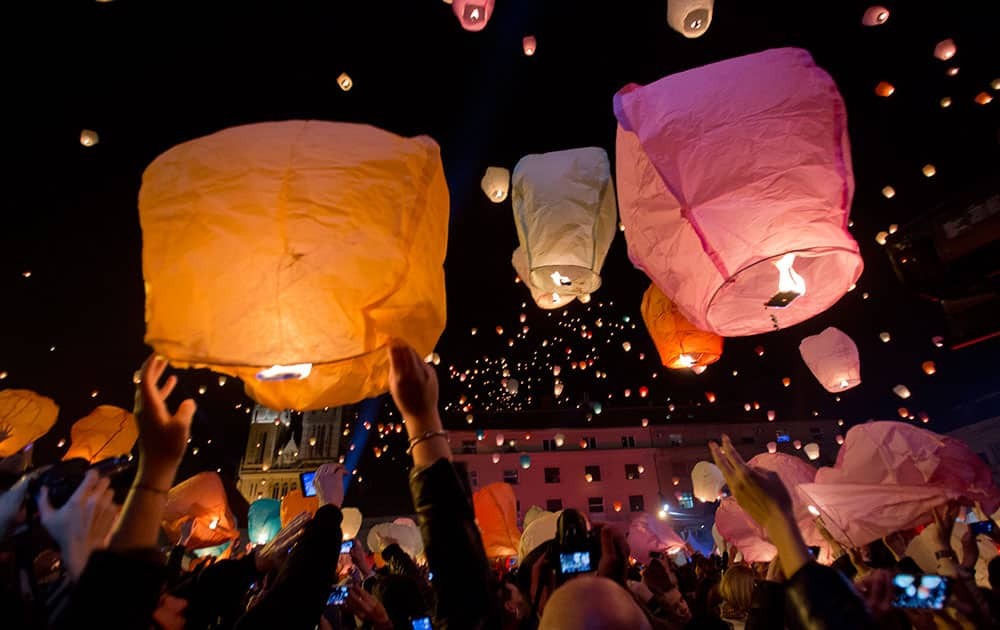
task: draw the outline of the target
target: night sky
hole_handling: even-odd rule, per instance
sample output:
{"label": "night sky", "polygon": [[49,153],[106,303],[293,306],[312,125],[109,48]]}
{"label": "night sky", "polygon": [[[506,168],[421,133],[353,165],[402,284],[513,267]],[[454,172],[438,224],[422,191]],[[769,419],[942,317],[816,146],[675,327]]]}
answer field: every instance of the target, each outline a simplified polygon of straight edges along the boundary
{"label": "night sky", "polygon": [[[179,142],[245,123],[300,118],[368,123],[405,136],[427,134],[439,142],[451,194],[451,220],[446,268],[449,324],[437,348],[446,425],[467,429],[465,404],[472,404],[473,428],[587,423],[595,401],[604,408],[590,423],[727,419],[764,422],[767,408],[784,418],[843,418],[849,425],[871,419],[896,419],[899,406],[930,415],[929,429],[941,431],[1000,414],[1000,338],[952,349],[960,341],[938,304],[897,278],[876,233],[898,223],[900,232],[925,213],[982,199],[1000,189],[999,101],[979,106],[973,98],[1000,76],[1000,5],[991,2],[887,3],[891,17],[883,27],[864,28],[859,21],[868,3],[717,1],[710,31],[699,39],[687,40],[666,25],[666,2],[501,0],[483,32],[463,32],[449,6],[437,0],[222,3],[118,0],[114,2],[29,3],[8,16],[4,44],[4,189],[0,245],[0,387],[29,388],[54,399],[61,407],[58,424],[36,446],[36,462],[54,460],[71,424],[98,404],[132,405],[132,374],[149,351],[143,344],[143,292],[137,198],[142,171],[156,156]],[[603,146],[614,161],[613,94],[628,82],[646,84],[660,77],[716,61],[780,46],[803,46],[833,77],[846,100],[857,188],[851,213],[866,268],[856,288],[825,313],[784,331],[726,340],[724,357],[701,375],[662,368],[642,323],[638,306],[649,281],[628,262],[623,235],[617,234],[592,301],[548,314],[536,308],[509,263],[517,239],[509,203],[492,204],[478,187],[486,166],[512,167],[522,155],[586,146]],[[180,395],[194,395],[200,406],[182,476],[216,468],[233,477],[245,443],[248,401],[234,378],[221,388],[212,373],[182,373]],[[863,384],[836,398],[821,388],[798,355],[798,342],[830,325],[854,338],[861,353]],[[387,443],[372,437],[358,471],[368,492],[348,495],[367,513],[406,510],[402,436],[392,437],[387,455],[376,459],[371,447]],[[517,396],[501,396],[502,358],[521,386]],[[936,42],[952,37],[959,53],[947,63],[932,57]],[[584,372],[569,370],[564,348],[596,360]],[[566,387],[560,404],[552,397],[553,364],[559,364]],[[78,139],[84,127],[100,133],[99,145],[83,148]],[[534,57],[522,55],[521,38],[531,33],[539,42]],[[879,80],[894,83],[895,94],[881,99],[872,91]],[[354,88],[344,93],[334,79],[346,70]],[[914,394],[903,402],[891,392],[899,382]],[[476,381],[458,381],[465,369],[484,371]],[[386,403],[376,422],[398,420]],[[938,366],[932,377],[920,370],[927,359]],[[937,167],[932,179],[920,173],[926,162]],[[743,404],[759,400],[762,410],[746,413]],[[892,200],[880,194],[886,184],[897,190]],[[930,342],[935,334],[946,337],[942,349]]]}

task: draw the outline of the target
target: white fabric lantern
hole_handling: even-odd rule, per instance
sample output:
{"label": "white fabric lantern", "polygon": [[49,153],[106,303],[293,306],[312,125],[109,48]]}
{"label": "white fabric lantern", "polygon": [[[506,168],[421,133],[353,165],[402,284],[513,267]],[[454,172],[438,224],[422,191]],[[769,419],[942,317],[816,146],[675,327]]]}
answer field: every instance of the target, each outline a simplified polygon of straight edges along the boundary
{"label": "white fabric lantern", "polygon": [[908,399],[911,395],[910,391],[905,385],[899,384],[893,387],[893,392],[902,399]]}
{"label": "white fabric lantern", "polygon": [[343,520],[341,525],[343,540],[352,540],[356,538],[361,527],[363,519],[363,515],[357,508],[351,507],[347,507],[342,509]]}
{"label": "white fabric lantern", "polygon": [[515,270],[531,293],[533,299],[538,307],[546,310],[550,310],[562,308],[575,301],[576,296],[572,295],[567,295],[556,292],[550,292],[537,288],[531,283],[527,265],[527,257],[525,256],[523,248],[520,247],[513,252],[512,259],[512,264]]}
{"label": "white fabric lantern", "polygon": [[691,474],[693,489],[693,493],[696,499],[703,502],[712,502],[718,499],[722,488],[725,484],[725,480],[720,469],[712,463],[705,461],[699,461],[693,468]]}
{"label": "white fabric lantern", "polygon": [[820,454],[820,446],[816,443],[807,443],[803,449],[809,460],[815,460],[819,458]]}
{"label": "white fabric lantern", "polygon": [[817,335],[806,337],[800,342],[799,348],[800,354],[812,373],[824,388],[830,392],[840,392],[861,384],[859,356],[857,346],[850,337],[835,327],[829,327]]}
{"label": "white fabric lantern", "polygon": [[616,231],[617,219],[617,206],[607,153],[601,148],[587,147],[522,157],[515,167],[513,177],[513,211],[520,244],[526,256],[528,273],[523,279],[537,289],[562,296],[574,296],[594,292],[601,284],[600,271]]}
{"label": "white fabric lantern", "polygon": [[772,454],[777,452],[777,443],[773,441],[767,443],[766,448],[767,446],[767,451]]}
{"label": "white fabric lantern", "polygon": [[714,0],[668,0],[667,7],[667,21],[671,28],[688,38],[696,38],[702,36],[708,29],[711,22],[714,6]]}
{"label": "white fabric lantern", "polygon": [[80,134],[80,144],[85,147],[92,147],[99,143],[99,134],[95,131],[87,129],[83,129]]}
{"label": "white fabric lantern", "polygon": [[500,203],[507,199],[509,190],[510,172],[507,168],[491,166],[487,168],[484,176],[481,181],[481,187],[483,191],[490,200],[495,203]]}
{"label": "white fabric lantern", "polygon": [[505,388],[507,392],[511,395],[516,395],[519,390],[519,383],[518,379],[512,378],[507,380]]}
{"label": "white fabric lantern", "polygon": [[564,434],[559,433],[554,436],[554,442],[557,447],[562,447],[565,442],[565,438]]}

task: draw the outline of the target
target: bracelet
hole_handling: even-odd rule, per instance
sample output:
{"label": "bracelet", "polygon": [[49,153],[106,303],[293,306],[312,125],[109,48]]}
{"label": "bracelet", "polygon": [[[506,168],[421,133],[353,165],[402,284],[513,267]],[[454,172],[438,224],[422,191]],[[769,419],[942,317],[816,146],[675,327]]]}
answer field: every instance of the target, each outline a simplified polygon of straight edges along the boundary
{"label": "bracelet", "polygon": [[137,490],[142,490],[153,493],[167,495],[169,490],[164,490],[143,484],[136,484],[132,486],[132,489]]}
{"label": "bracelet", "polygon": [[956,553],[951,549],[946,549],[944,550],[940,550],[935,553],[935,558],[939,560],[945,558],[956,559]]}
{"label": "bracelet", "polygon": [[441,437],[447,440],[448,438],[448,431],[427,431],[421,435],[414,437],[409,440],[409,446],[406,451],[406,455],[410,455],[417,444],[436,437]]}

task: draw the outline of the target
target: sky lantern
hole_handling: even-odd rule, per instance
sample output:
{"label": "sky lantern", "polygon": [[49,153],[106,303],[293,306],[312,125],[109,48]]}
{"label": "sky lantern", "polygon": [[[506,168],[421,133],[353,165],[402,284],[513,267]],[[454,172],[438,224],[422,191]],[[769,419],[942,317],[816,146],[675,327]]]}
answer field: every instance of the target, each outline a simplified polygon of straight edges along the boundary
{"label": "sky lantern", "polygon": [[13,455],[47,433],[56,421],[59,409],[53,400],[29,390],[17,389],[0,390],[0,426],[7,435],[0,442],[0,458]]}
{"label": "sky lantern", "polygon": [[481,188],[488,198],[494,203],[500,203],[507,199],[509,191],[510,177],[510,171],[504,167],[489,166],[486,171],[481,181]]}
{"label": "sky lantern", "polygon": [[768,454],[769,453],[773,454],[777,452],[777,443],[773,441],[767,443],[766,447],[767,447]]}
{"label": "sky lantern", "polygon": [[500,447],[503,446],[505,439],[503,433],[499,433],[495,436],[495,440],[496,446]]}
{"label": "sky lantern", "polygon": [[723,338],[713,333],[700,330],[684,317],[676,306],[652,283],[644,294],[640,310],[643,320],[656,347],[663,365],[673,369],[689,368],[698,365],[704,366],[715,362],[721,357],[723,346]]}
{"label": "sky lantern", "polygon": [[453,0],[452,5],[453,11],[460,23],[463,29],[474,32],[483,30],[492,15],[495,2],[495,0]]}
{"label": "sky lantern", "polygon": [[553,388],[553,393],[556,398],[560,397],[564,390],[564,384],[560,381],[556,381]]}
{"label": "sky lantern", "polygon": [[300,489],[292,489],[281,500],[280,516],[282,526],[287,525],[290,521],[303,512],[307,512],[314,515],[319,506],[317,496],[305,497]]}
{"label": "sky lantern", "polygon": [[926,375],[934,375],[936,372],[936,366],[934,361],[926,361],[922,363],[922,369]]}
{"label": "sky lantern", "polygon": [[828,327],[819,334],[803,338],[799,345],[799,351],[804,361],[821,385],[829,392],[836,393],[855,387],[861,383],[859,356],[857,346],[848,335],[834,327]]}
{"label": "sky lantern", "polygon": [[876,242],[880,245],[885,245],[887,241],[889,234],[887,231],[879,231],[875,237]]}
{"label": "sky lantern", "polygon": [[902,399],[906,399],[910,397],[911,393],[909,389],[904,385],[899,384],[893,387],[893,391],[896,395]]}
{"label": "sky lantern", "polygon": [[890,13],[888,9],[880,5],[873,5],[866,10],[862,18],[862,24],[866,26],[878,26],[883,24],[888,20]]}
{"label": "sky lantern", "polygon": [[138,437],[138,429],[134,415],[124,409],[110,405],[101,405],[88,415],[74,423],[70,430],[71,444],[62,459],[83,458],[92,463],[130,453]]}
{"label": "sky lantern", "polygon": [[496,464],[500,462],[501,458],[501,454],[499,453],[493,453],[491,457],[493,463]]}
{"label": "sky lantern", "polygon": [[922,167],[922,172],[924,176],[928,178],[933,177],[936,173],[936,169],[934,165],[928,163]]}
{"label": "sky lantern", "polygon": [[562,447],[565,442],[565,435],[560,433],[556,433],[554,437],[554,442],[556,447]]}
{"label": "sky lantern", "polygon": [[776,412],[773,410],[768,410],[766,414],[767,420],[770,421],[774,421],[776,417]]}
{"label": "sky lantern", "polygon": [[92,147],[99,143],[99,134],[95,131],[88,129],[83,129],[80,133],[79,141],[82,146],[87,147]]}
{"label": "sky lantern", "polygon": [[910,415],[910,414],[909,410],[905,407],[901,407],[897,409],[897,411],[898,415],[902,418],[907,419]]}
{"label": "sky lantern", "polygon": [[952,101],[951,97],[945,96],[940,99],[939,104],[941,108],[947,108],[951,106],[952,102]]}
{"label": "sky lantern", "polygon": [[703,461],[699,461],[694,466],[691,473],[693,492],[696,499],[703,502],[712,502],[718,499],[725,484],[725,480],[720,469],[711,462]]}
{"label": "sky lantern", "polygon": [[523,38],[522,43],[523,51],[526,56],[533,56],[537,49],[537,44],[536,39],[533,35],[528,35]]}
{"label": "sky lantern", "polygon": [[820,455],[820,448],[818,444],[814,442],[805,445],[803,449],[809,460],[817,460]]}
{"label": "sky lantern", "polygon": [[191,536],[186,546],[190,549],[195,549],[220,545],[237,536],[236,521],[228,505],[225,490],[221,479],[216,472],[201,472],[179,483],[168,492],[162,525],[168,539],[176,545],[180,538],[183,523],[192,522]]}
{"label": "sky lantern", "polygon": [[892,95],[895,91],[895,87],[890,83],[886,81],[880,81],[876,86],[874,90],[877,95],[881,97],[888,97]]}
{"label": "sky lantern", "polygon": [[784,377],[781,379],[782,385],[786,388],[790,386],[791,382],[791,381],[790,377]]}
{"label": "sky lantern", "polygon": [[687,38],[697,38],[703,35],[708,29],[711,23],[714,7],[714,0],[667,0],[667,21],[670,27]]}
{"label": "sky lantern", "polygon": [[432,351],[445,324],[444,261],[448,220],[448,195],[437,145],[428,137],[405,138],[367,125],[295,120],[239,126],[181,144],[160,155],[145,171],[139,200],[146,296],[146,342],[177,367],[205,367],[243,379],[249,396],[270,408],[304,410],[347,404],[387,390],[388,360],[385,348],[391,338],[404,339],[423,356]]}
{"label": "sky lantern", "polygon": [[[630,260],[642,269],[695,327],[724,336],[748,336],[796,324],[830,308],[856,281],[864,266],[857,245],[847,229],[848,212],[854,186],[844,104],[831,78],[802,49],[782,48],[732,59],[669,76],[644,87],[629,84],[615,95],[614,108],[619,124],[616,153],[618,189]],[[808,172],[803,171],[801,155],[812,155]]]}
{"label": "sky lantern", "polygon": [[894,197],[896,193],[895,189],[891,186],[886,185],[882,190],[882,193],[885,198],[890,199]]}
{"label": "sky lantern", "polygon": [[934,57],[942,61],[946,61],[952,58],[957,53],[957,48],[954,42],[950,37],[937,43],[934,50]]}
{"label": "sky lantern", "polygon": [[337,78],[337,83],[341,90],[346,92],[350,90],[353,86],[353,80],[346,72],[342,72]]}
{"label": "sky lantern", "polygon": [[280,511],[281,502],[270,498],[262,498],[254,501],[250,504],[248,512],[248,535],[251,543],[263,545],[271,541],[281,528]]}
{"label": "sky lantern", "polygon": [[529,469],[531,465],[531,460],[530,455],[526,454],[519,455],[519,464],[522,469]]}
{"label": "sky lantern", "polygon": [[573,302],[577,296],[568,295],[564,292],[548,291],[534,286],[531,282],[527,264],[527,258],[522,247],[518,247],[512,254],[512,264],[515,270],[522,279],[529,278],[523,282],[531,293],[536,305],[544,310],[550,310],[563,308]]}
{"label": "sky lantern", "polygon": [[514,378],[509,378],[506,383],[505,388],[508,394],[512,395],[516,395],[519,390],[519,380]]}
{"label": "sky lantern", "polygon": [[342,509],[343,520],[341,526],[343,540],[352,540],[356,538],[363,522],[363,516],[359,509],[355,507],[346,507]]}
{"label": "sky lantern", "polygon": [[986,105],[992,102],[993,98],[988,92],[982,91],[975,96],[975,102],[980,105]]}
{"label": "sky lantern", "polygon": [[492,483],[473,493],[473,502],[476,522],[481,532],[483,545],[488,558],[516,556],[521,534],[517,524],[518,513],[516,496],[511,485],[504,483]]}
{"label": "sky lantern", "polygon": [[836,434],[835,440],[838,445],[843,445],[844,441],[845,441],[843,435],[838,434],[837,436]]}
{"label": "sky lantern", "polygon": [[603,149],[595,146],[540,154],[527,155],[519,160],[513,172],[513,213],[521,248],[526,256],[528,276],[531,285],[546,292],[566,296],[575,296],[594,292],[601,284],[600,271],[614,236],[617,223],[617,210],[608,157]]}
{"label": "sky lantern", "polygon": [[712,403],[716,402],[716,394],[713,392],[705,392],[705,396],[708,402]]}
{"label": "sky lantern", "polygon": [[879,336],[880,340],[884,343],[889,343],[891,340],[891,334],[886,331],[882,331],[884,332],[880,332]]}

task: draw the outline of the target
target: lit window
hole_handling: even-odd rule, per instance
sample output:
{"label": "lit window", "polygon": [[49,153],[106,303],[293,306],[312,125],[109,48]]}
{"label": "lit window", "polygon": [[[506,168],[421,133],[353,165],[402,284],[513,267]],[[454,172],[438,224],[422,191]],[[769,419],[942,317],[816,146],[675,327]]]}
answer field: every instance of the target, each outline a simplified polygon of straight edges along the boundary
{"label": "lit window", "polygon": [[628,435],[630,436],[622,436],[621,441],[623,448],[635,448],[635,441],[634,436]]}
{"label": "lit window", "polygon": [[692,492],[683,492],[680,497],[679,502],[680,507],[687,509],[694,509],[694,498]]}
{"label": "lit window", "polygon": [[669,440],[670,446],[674,447],[678,447],[683,446],[683,436],[680,434],[669,434]]}

